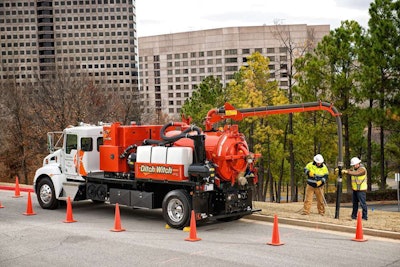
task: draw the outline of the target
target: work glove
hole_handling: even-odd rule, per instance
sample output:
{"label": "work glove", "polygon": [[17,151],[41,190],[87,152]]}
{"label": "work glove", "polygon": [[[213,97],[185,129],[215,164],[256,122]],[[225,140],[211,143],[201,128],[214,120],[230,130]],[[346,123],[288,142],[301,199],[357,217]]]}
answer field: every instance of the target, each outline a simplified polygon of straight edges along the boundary
{"label": "work glove", "polygon": [[339,168],[335,168],[334,171],[334,173],[338,173],[339,172]]}
{"label": "work glove", "polygon": [[316,182],[317,187],[320,187],[322,185],[322,181],[320,180]]}
{"label": "work glove", "polygon": [[308,177],[314,177],[314,172],[313,171],[309,171],[308,175],[310,176]]}
{"label": "work glove", "polygon": [[347,174],[348,172],[348,170],[344,169],[342,170],[342,174]]}

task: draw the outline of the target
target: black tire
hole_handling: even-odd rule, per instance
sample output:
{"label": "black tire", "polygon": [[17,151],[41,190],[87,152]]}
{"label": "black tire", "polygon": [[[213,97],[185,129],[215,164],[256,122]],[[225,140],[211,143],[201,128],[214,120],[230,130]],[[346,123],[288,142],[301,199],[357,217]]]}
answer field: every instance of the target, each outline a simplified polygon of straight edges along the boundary
{"label": "black tire", "polygon": [[36,194],[37,194],[37,198],[40,205],[43,209],[57,209],[59,205],[59,201],[56,198],[54,186],[50,178],[49,177],[45,177],[39,181]]}
{"label": "black tire", "polygon": [[189,225],[192,207],[191,202],[191,198],[187,192],[183,190],[172,190],[164,197],[162,205],[162,211],[164,219],[170,227],[175,228],[181,229],[184,227]]}

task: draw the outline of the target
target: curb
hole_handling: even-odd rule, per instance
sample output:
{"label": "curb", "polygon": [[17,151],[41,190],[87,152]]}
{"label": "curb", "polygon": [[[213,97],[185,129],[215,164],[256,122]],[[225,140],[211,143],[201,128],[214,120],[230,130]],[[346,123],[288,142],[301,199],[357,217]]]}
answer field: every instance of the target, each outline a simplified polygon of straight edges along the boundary
{"label": "curb", "polygon": [[[315,228],[326,230],[338,231],[342,232],[351,233],[355,233],[356,228],[347,226],[332,224],[316,222],[300,220],[293,219],[287,218],[279,218],[279,223],[304,227]],[[400,240],[400,232],[393,232],[382,230],[363,228],[363,234],[378,237],[394,239]],[[252,220],[271,222],[272,223],[275,219],[271,216],[261,215],[252,214],[244,217],[244,218]]]}

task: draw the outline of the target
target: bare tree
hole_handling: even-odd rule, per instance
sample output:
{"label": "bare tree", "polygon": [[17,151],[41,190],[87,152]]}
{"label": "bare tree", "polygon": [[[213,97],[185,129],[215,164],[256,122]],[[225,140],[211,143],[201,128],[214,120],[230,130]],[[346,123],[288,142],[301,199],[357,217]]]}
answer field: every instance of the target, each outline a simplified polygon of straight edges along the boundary
{"label": "bare tree", "polygon": [[17,175],[21,178],[21,182],[26,184],[30,182],[30,177],[33,177],[32,167],[35,161],[39,157],[34,153],[34,149],[37,144],[35,138],[36,132],[31,119],[33,114],[30,108],[30,103],[23,87],[18,86],[15,81],[7,83],[3,83],[1,90],[1,111],[0,123],[2,124],[1,133],[2,137],[0,141],[2,155],[5,155],[2,160],[4,171],[11,178]]}

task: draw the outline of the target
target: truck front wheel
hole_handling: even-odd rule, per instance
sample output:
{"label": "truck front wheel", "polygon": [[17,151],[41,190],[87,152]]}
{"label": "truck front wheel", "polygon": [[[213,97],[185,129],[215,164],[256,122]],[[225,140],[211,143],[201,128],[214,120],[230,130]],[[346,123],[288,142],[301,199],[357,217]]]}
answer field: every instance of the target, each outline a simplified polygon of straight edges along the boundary
{"label": "truck front wheel", "polygon": [[172,228],[176,228],[180,229],[184,227],[189,225],[191,212],[191,198],[187,192],[183,190],[173,190],[168,193],[164,198],[162,205],[163,216],[168,225],[172,227]]}
{"label": "truck front wheel", "polygon": [[56,199],[54,186],[50,178],[47,177],[42,179],[38,182],[37,198],[40,205],[43,209],[55,209],[57,208],[59,203],[57,199]]}

